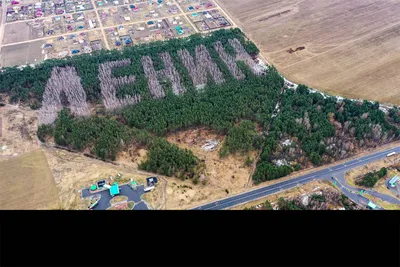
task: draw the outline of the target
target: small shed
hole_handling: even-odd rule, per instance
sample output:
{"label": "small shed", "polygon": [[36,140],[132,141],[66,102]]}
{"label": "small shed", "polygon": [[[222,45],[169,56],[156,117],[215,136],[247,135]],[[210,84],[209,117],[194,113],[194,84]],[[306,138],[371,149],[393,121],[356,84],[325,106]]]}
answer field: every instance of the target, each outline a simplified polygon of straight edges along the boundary
{"label": "small shed", "polygon": [[109,192],[110,190],[110,194],[112,197],[119,194],[120,193],[118,184],[116,183],[115,183],[110,187]]}
{"label": "small shed", "polygon": [[148,186],[152,186],[156,184],[157,182],[158,184],[158,180],[157,177],[148,177],[147,179],[146,177],[147,185]]}

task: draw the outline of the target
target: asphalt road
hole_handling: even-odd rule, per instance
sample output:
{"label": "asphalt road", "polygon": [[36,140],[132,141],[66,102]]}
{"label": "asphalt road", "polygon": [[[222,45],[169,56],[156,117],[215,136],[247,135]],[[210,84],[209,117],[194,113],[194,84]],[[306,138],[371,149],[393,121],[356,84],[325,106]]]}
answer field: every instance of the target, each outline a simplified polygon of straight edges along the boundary
{"label": "asphalt road", "polygon": [[[399,204],[400,206],[400,200],[392,196],[384,194],[371,190],[364,190],[365,192],[374,197],[376,197],[393,204]],[[339,173],[341,174],[334,176],[339,180],[341,184],[345,184],[345,187],[358,193],[359,191],[360,193],[361,188],[357,188],[350,185],[346,183],[344,176],[344,173]]]}
{"label": "asphalt road", "polygon": [[[133,201],[135,204],[133,210],[148,210],[148,209],[145,203],[141,200],[141,196],[145,193],[144,190],[144,185],[137,186],[137,190],[133,190],[133,189],[127,185],[128,184],[120,186],[120,193],[119,195],[127,196],[128,197],[128,201]],[[100,192],[93,193],[92,194],[88,188],[83,190],[82,191],[82,198],[84,198],[89,197],[93,195],[99,194],[102,196],[101,197],[98,204],[92,209],[95,210],[105,210],[111,206],[110,201],[112,198],[110,195],[109,190],[104,190]]]}
{"label": "asphalt road", "polygon": [[[209,203],[204,205],[193,208],[192,210],[218,210],[231,208],[237,205],[258,199],[299,185],[305,184],[313,180],[319,179],[320,180],[330,180],[332,176],[337,176],[337,174],[342,174],[351,169],[385,158],[387,154],[393,152],[400,153],[400,147],[396,147],[379,152],[373,153],[369,155],[349,160],[346,162],[320,170],[286,181],[256,189],[240,194]],[[359,203],[365,200],[365,198],[351,192],[351,190],[344,188],[343,191],[346,196]]]}

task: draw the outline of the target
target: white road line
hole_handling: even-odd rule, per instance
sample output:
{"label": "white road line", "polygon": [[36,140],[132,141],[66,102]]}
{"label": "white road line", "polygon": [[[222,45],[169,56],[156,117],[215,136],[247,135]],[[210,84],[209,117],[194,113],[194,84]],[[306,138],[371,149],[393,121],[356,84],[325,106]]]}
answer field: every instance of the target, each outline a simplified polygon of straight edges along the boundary
{"label": "white road line", "polygon": [[[245,199],[245,198],[252,197],[260,195],[262,197],[258,197],[261,198],[266,196],[270,194],[264,194],[267,192],[273,190],[277,190],[278,188],[267,189],[257,193],[251,194],[251,192],[253,192],[260,189],[261,188],[257,188],[252,191],[246,192],[238,196],[244,195],[243,196],[226,202],[222,204],[221,205],[221,206],[230,203]],[[373,159],[384,156],[385,155],[391,151],[392,150],[388,150],[388,151],[377,152],[377,154],[372,156],[363,156],[368,158],[362,159],[363,160],[359,159],[356,163],[349,164],[346,164],[346,168],[340,168],[334,171],[337,172],[346,169],[350,169],[351,167],[359,165],[359,161],[360,162],[368,161],[369,162]],[[292,184],[296,184],[306,180],[312,180],[310,179],[316,176],[315,174],[314,176],[306,177],[306,178],[283,185],[279,190],[283,190],[282,187],[284,187]],[[338,182],[342,189],[344,188],[350,192],[350,190],[343,186],[338,179],[335,180]],[[248,202],[253,201],[258,199],[256,198],[255,198],[248,201],[234,205],[235,206]],[[216,202],[212,202],[207,204],[193,208],[193,209],[200,208],[207,205],[211,204]],[[391,149],[396,151],[400,148],[395,148]],[[266,188],[273,186],[274,185],[263,187]],[[290,187],[285,189],[284,190],[286,190],[292,188]],[[210,208],[206,208],[203,210],[207,210]],[[351,160],[349,161],[354,161],[355,159]],[[235,197],[231,197],[229,198],[233,198]]]}
{"label": "white road line", "polygon": [[[269,189],[259,192],[255,194],[248,194],[239,198],[234,199],[220,204],[222,205],[226,205],[226,204],[234,202],[240,200],[250,197],[253,197],[259,195],[264,196],[264,194],[266,195],[270,195],[265,193],[272,190],[277,190],[278,188],[272,188],[270,189]],[[303,181],[311,179],[308,177],[306,178],[301,180],[286,184],[279,188],[280,190],[286,190],[291,188],[291,187],[283,189],[282,187],[287,186],[293,184],[297,184]],[[207,209],[208,208],[204,209],[207,210]],[[214,207],[209,207],[212,208]]]}

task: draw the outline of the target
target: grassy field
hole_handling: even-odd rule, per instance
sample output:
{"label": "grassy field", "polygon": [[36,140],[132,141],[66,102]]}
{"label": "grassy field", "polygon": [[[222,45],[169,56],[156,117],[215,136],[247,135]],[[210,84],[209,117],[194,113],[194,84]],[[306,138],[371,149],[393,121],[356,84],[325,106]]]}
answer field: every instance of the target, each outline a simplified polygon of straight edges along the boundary
{"label": "grassy field", "polygon": [[59,200],[57,188],[48,164],[47,159],[43,151],[39,149],[21,156],[12,158],[6,161],[0,162],[0,180],[2,184],[0,196],[0,209],[21,209],[25,210],[38,209],[48,209],[59,205]]}
{"label": "grassy field", "polygon": [[[357,0],[353,1],[341,0],[324,1],[304,0],[250,0],[245,2],[241,0],[217,0],[217,2],[258,46],[268,61],[276,66],[279,71],[289,79],[297,83],[303,83],[315,88],[331,93],[353,98],[360,98],[400,104],[400,90],[397,85],[399,75],[397,70],[400,65],[399,39],[400,29],[400,2],[392,0]],[[292,54],[287,51],[291,48],[295,49],[299,47],[305,48]]]}

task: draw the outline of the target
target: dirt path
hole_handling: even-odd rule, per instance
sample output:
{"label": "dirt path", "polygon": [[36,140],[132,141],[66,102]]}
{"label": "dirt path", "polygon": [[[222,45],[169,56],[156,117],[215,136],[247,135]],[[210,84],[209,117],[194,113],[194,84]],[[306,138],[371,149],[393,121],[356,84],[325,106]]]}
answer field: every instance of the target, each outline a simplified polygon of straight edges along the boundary
{"label": "dirt path", "polygon": [[167,184],[168,184],[167,180],[165,178],[161,177],[161,178],[164,182],[163,193],[162,199],[162,203],[160,205],[157,209],[157,210],[161,210],[164,206],[166,202],[166,197],[167,191],[166,193],[167,188]]}
{"label": "dirt path", "polygon": [[197,27],[193,24],[191,20],[187,17],[187,13],[185,13],[181,7],[177,2],[178,1],[174,0],[173,1],[177,6],[178,8],[188,21],[194,29],[196,32],[197,34],[198,30]]}
{"label": "dirt path", "polygon": [[109,44],[105,34],[103,25],[99,15],[98,9],[93,0],[91,0],[91,2],[94,8],[94,10],[96,14],[97,19],[100,26],[100,29],[102,33],[104,41],[105,44],[107,49],[110,50]]}
{"label": "dirt path", "polygon": [[[6,2],[5,0],[1,0],[2,2],[1,14],[0,31],[0,45],[3,41],[4,33],[4,31],[6,20],[6,10],[7,10],[6,6]],[[0,47],[0,62],[2,61],[1,58],[2,57],[1,50],[1,44]]]}
{"label": "dirt path", "polygon": [[[101,26],[97,28],[87,30],[77,31],[72,34],[75,34],[84,33],[96,31],[101,30],[103,34],[103,38],[105,38],[104,43],[105,41],[108,50],[109,48],[110,50],[109,45],[104,32],[106,29],[118,26],[123,26],[136,24],[143,23],[147,22],[148,20],[137,21],[133,22],[117,24],[112,26],[102,26],[98,13],[96,11],[97,17]],[[64,36],[73,33],[62,33],[64,34],[55,35],[24,41],[5,44],[1,44],[0,49],[3,47],[21,44],[34,42],[43,40],[54,39],[58,37]],[[166,16],[158,18],[159,19],[166,19],[175,17],[178,15],[183,15],[188,21],[192,26],[196,32],[198,32],[197,28],[193,25],[191,21],[187,16],[187,15],[192,13],[190,12],[184,12],[181,14],[176,14],[168,16]],[[209,11],[214,9],[216,8],[211,8],[213,9],[208,9],[202,11]],[[221,10],[220,8],[221,12],[223,12],[222,8]],[[2,24],[2,27],[4,27],[4,24]]]}

